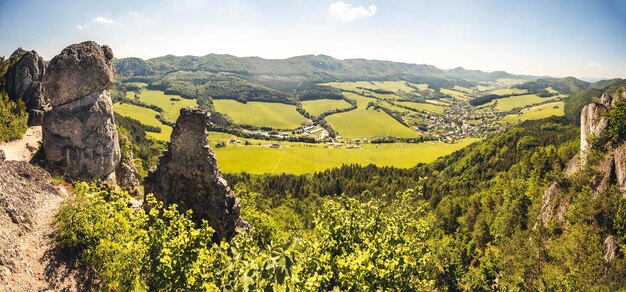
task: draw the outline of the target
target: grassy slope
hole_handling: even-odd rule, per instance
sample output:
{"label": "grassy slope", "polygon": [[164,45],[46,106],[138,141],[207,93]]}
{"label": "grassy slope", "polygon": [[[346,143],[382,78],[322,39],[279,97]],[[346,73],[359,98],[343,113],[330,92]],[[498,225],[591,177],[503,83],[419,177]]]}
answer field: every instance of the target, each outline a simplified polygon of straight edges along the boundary
{"label": "grassy slope", "polygon": [[226,114],[239,124],[246,124],[260,127],[265,126],[280,129],[295,129],[306,119],[298,113],[295,106],[277,103],[257,102],[249,102],[245,104],[232,100],[214,100],[215,109],[219,112]]}
{"label": "grassy slope", "polygon": [[320,100],[302,101],[302,107],[309,113],[316,116],[328,111],[336,109],[350,108],[350,104],[349,104],[343,100],[339,100],[320,99]]}
{"label": "grassy slope", "polygon": [[442,114],[444,110],[444,107],[438,106],[434,104],[421,103],[409,102],[395,102],[398,104],[409,107],[414,109],[426,111],[435,113]]}
{"label": "grassy slope", "polygon": [[114,106],[114,111],[123,116],[130,117],[137,120],[143,124],[151,126],[160,127],[161,129],[161,133],[157,133],[147,132],[148,135],[153,138],[166,141],[169,140],[172,130],[172,128],[161,123],[154,117],[158,114],[155,110],[150,109],[129,104],[125,104],[115,103]]}
{"label": "grassy slope", "polygon": [[465,93],[459,91],[442,88],[441,87],[440,91],[442,94],[446,94],[451,96],[457,99],[462,100],[467,100],[468,98]]}
{"label": "grassy slope", "polygon": [[366,109],[369,102],[377,100],[350,93],[344,93],[349,99],[353,99],[357,101],[357,109],[353,110],[349,112],[336,114],[326,117],[326,120],[331,123],[341,136],[354,138],[371,137],[392,136],[408,138],[411,137],[417,137],[419,134],[401,124],[383,111],[370,109]]}
{"label": "grassy slope", "polygon": [[[155,105],[163,109],[165,115],[170,121],[175,122],[180,114],[180,109],[185,107],[192,106],[197,106],[197,101],[189,99],[185,99],[179,96],[175,95],[167,95],[163,92],[158,90],[144,90],[140,95],[140,101],[149,104]],[[134,98],[134,92],[128,92],[127,95],[128,98]],[[172,98],[179,98],[179,101],[175,101],[169,100]]]}
{"label": "grassy slope", "polygon": [[501,121],[504,123],[514,123],[521,122],[527,120],[533,120],[540,119],[552,116],[564,116],[564,102],[553,102],[555,103],[550,103],[528,108],[523,110],[522,111],[521,115],[508,115]]}
{"label": "grassy slope", "polygon": [[519,107],[523,107],[555,99],[556,96],[544,98],[538,96],[533,94],[525,95],[514,96],[506,98],[498,99],[487,104],[490,105],[497,102],[497,106],[496,107],[498,111],[508,111],[514,108]]}

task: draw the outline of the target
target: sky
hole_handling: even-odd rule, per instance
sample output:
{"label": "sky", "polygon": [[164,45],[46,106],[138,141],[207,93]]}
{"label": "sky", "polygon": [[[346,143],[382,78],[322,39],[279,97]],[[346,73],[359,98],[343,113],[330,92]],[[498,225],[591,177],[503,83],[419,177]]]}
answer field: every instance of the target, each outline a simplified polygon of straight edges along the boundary
{"label": "sky", "polygon": [[558,77],[573,76],[589,80],[620,77],[626,79],[626,0],[448,0],[431,1],[417,0],[328,0],[142,0],[0,0],[0,56],[8,56],[18,47],[39,52],[47,61],[69,44],[90,40],[111,46],[116,57],[139,57],[145,59],[166,55],[204,55],[213,53],[270,58],[282,58],[310,54],[325,54],[339,59],[356,58],[375,59],[434,65],[443,69],[458,67],[488,71],[503,70],[517,74],[545,75]]}

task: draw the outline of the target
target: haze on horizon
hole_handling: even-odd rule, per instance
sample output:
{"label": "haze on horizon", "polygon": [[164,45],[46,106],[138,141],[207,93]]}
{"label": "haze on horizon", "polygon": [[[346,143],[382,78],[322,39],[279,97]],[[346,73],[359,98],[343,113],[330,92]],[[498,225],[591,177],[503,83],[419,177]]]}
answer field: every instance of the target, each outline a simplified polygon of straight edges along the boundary
{"label": "haze on horizon", "polygon": [[111,45],[117,58],[130,57],[151,58],[169,54],[202,56],[211,53],[279,58],[311,54],[325,54],[339,59],[356,58],[374,59],[434,65],[445,70],[459,66],[487,71],[503,70],[511,73],[556,76],[573,76],[585,79],[626,78],[626,0],[602,0],[508,1],[486,0],[470,1],[456,0],[450,1],[314,0],[274,0],[262,1],[240,0],[130,0],[96,1],[64,0],[60,1],[0,0],[0,55],[8,56],[18,47],[38,51],[47,61],[69,44],[89,40]]}

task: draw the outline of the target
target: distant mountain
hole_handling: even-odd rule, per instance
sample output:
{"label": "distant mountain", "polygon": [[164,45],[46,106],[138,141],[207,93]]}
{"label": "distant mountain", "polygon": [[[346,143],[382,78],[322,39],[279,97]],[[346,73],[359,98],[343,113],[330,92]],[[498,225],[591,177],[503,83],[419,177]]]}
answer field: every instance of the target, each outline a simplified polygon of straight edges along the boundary
{"label": "distant mountain", "polygon": [[549,87],[562,93],[570,94],[574,94],[589,87],[591,83],[584,81],[580,80],[573,77],[566,77],[564,78],[544,78],[529,82],[513,86],[514,88],[525,89],[531,92],[537,92]]}
{"label": "distant mountain", "polygon": [[524,80],[534,80],[542,77],[537,76],[525,75],[516,75],[503,71],[486,72],[478,70],[469,70],[462,67],[459,67],[445,71],[448,75],[454,78],[461,79],[468,81],[479,82],[495,82],[499,79],[506,78]]}
{"label": "distant mountain", "polygon": [[323,82],[368,80],[370,81],[403,80],[415,83],[425,83],[434,88],[450,88],[456,85],[471,86],[481,82],[488,82],[495,81],[500,78],[510,78],[524,80],[531,80],[539,77],[520,75],[516,75],[501,71],[493,72],[487,72],[457,68],[450,70],[443,70],[431,65],[374,60],[358,59],[351,59],[341,60],[325,55],[307,55],[294,57],[286,59],[265,59],[258,57],[238,57],[230,55],[211,54],[204,56],[179,56],[168,55],[146,60],[135,58],[124,58],[116,61],[116,67],[118,74],[124,77],[133,76],[163,76],[173,72],[183,71],[219,73],[230,73],[257,83],[279,90],[299,88]]}

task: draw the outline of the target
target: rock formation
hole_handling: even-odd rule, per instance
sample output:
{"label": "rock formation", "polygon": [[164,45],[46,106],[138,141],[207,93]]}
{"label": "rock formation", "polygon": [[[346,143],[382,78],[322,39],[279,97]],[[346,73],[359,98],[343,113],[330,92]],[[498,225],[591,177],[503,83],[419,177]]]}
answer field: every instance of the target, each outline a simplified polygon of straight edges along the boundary
{"label": "rock formation", "polygon": [[564,215],[568,209],[569,203],[566,199],[559,195],[561,193],[561,189],[558,184],[559,183],[553,182],[544,192],[542,199],[542,203],[541,210],[538,217],[538,223],[541,223],[547,226],[548,223],[554,221],[559,222],[559,223],[564,221]]}
{"label": "rock formation", "polygon": [[618,246],[617,242],[614,237],[610,235],[606,238],[604,242],[605,246],[605,252],[603,257],[606,262],[610,262],[614,259],[618,252]]}
{"label": "rock formation", "polygon": [[113,172],[120,160],[120,150],[114,120],[111,98],[107,90],[114,83],[115,74],[111,62],[113,55],[110,48],[90,41],[69,46],[51,60],[44,78],[44,94],[50,101],[53,108],[43,115],[43,145],[46,161],[46,168],[53,173],[63,175],[68,179],[101,179]]}
{"label": "rock formation", "polygon": [[52,107],[55,107],[69,103],[95,92],[99,92],[106,90],[112,86],[115,80],[115,72],[112,64],[113,54],[111,49],[107,46],[101,46],[92,41],[71,45],[66,48],[50,62],[47,73],[44,79],[45,94],[50,100]]}
{"label": "rock formation", "polygon": [[[135,195],[139,194],[141,192],[140,183],[140,175],[134,164],[134,156],[131,147],[127,151],[128,155],[123,155],[115,171],[116,182],[123,190]],[[130,146],[130,142],[126,138],[126,143]]]}
{"label": "rock formation", "polygon": [[145,181],[145,193],[153,193],[157,199],[163,201],[165,205],[176,204],[183,210],[193,209],[194,220],[199,221],[206,218],[211,227],[215,229],[220,238],[230,238],[235,234],[236,228],[247,228],[247,224],[240,216],[240,206],[239,201],[222,176],[218,167],[214,152],[209,146],[208,128],[211,124],[209,113],[203,110],[191,108],[182,108],[174,129],[166,153],[161,157],[157,169],[149,174]]}
{"label": "rock formation", "polygon": [[[6,86],[8,95],[10,99],[16,101],[21,99],[25,104],[30,116],[36,110],[36,115],[40,115],[46,103],[43,93],[43,87],[42,83],[46,69],[46,65],[42,57],[39,56],[36,51],[24,51],[20,48],[13,53],[11,58],[17,61],[7,69],[6,78]],[[29,125],[41,125],[41,119],[29,117]]]}
{"label": "rock formation", "polygon": [[581,123],[580,156],[581,164],[585,165],[589,148],[589,139],[593,137],[598,140],[599,143],[603,143],[606,140],[603,131],[608,126],[608,120],[604,115],[608,108],[603,104],[599,103],[591,103],[584,107],[581,113]]}

